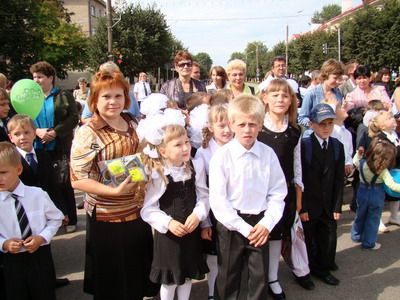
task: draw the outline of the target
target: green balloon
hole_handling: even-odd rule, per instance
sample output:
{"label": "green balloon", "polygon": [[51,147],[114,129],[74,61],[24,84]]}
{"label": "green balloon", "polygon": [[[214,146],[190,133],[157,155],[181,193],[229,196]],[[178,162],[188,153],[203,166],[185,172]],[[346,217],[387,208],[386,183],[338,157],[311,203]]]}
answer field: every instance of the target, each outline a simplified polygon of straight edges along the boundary
{"label": "green balloon", "polygon": [[43,91],[40,85],[34,81],[30,79],[23,79],[16,82],[12,88],[10,96],[11,98],[11,102],[16,112],[20,114],[25,114],[29,116],[32,120],[36,119],[42,108],[44,101],[44,96]]}

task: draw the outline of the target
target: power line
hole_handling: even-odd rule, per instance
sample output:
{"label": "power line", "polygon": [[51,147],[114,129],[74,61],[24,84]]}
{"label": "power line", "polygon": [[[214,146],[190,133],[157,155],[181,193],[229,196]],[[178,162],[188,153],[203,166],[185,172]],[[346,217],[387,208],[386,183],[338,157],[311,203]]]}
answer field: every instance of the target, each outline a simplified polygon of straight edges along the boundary
{"label": "power line", "polygon": [[281,16],[258,17],[246,17],[240,18],[242,17],[234,18],[217,18],[191,19],[167,19],[167,21],[172,21],[177,22],[181,21],[186,22],[186,21],[195,22],[214,21],[226,21],[245,20],[258,20],[269,19],[296,18],[307,16],[312,16],[312,14],[301,14],[301,15]]}

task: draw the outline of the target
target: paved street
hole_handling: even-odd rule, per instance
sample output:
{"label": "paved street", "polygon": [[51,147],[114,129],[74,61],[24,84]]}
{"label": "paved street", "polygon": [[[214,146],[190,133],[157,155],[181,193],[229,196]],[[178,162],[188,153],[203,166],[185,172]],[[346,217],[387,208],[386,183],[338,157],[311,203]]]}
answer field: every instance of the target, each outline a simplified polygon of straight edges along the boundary
{"label": "paved street", "polygon": [[[301,299],[305,300],[320,299],[328,300],[339,299],[381,299],[390,300],[400,299],[400,227],[392,225],[388,227],[391,231],[390,233],[380,234],[378,240],[383,245],[379,251],[362,251],[359,246],[351,242],[349,233],[355,214],[348,209],[348,205],[343,205],[343,218],[339,221],[338,236],[337,263],[340,269],[332,274],[341,280],[340,285],[335,287],[327,285],[315,278],[316,289],[312,291],[306,291],[295,283],[288,267],[282,261],[279,272],[281,285],[286,293],[288,299]],[[78,230],[71,234],[66,234],[63,228],[59,229],[59,234],[53,239],[52,248],[58,277],[68,277],[71,281],[70,285],[57,290],[58,300],[91,299],[89,295],[84,294],[82,290],[83,278],[85,231],[85,216],[83,210],[79,210],[79,217]],[[197,300],[207,299],[207,286],[205,282],[200,282],[193,285],[191,300]],[[387,205],[382,216],[385,223],[389,216]],[[350,190],[346,187],[345,203],[348,203]]]}

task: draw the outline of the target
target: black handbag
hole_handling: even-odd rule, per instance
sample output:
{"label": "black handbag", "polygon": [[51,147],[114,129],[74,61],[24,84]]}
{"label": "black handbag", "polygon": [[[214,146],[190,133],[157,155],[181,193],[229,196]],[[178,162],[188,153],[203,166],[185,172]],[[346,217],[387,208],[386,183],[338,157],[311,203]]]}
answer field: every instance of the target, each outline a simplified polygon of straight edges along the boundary
{"label": "black handbag", "polygon": [[53,161],[53,165],[55,176],[55,181],[59,184],[63,184],[67,183],[70,179],[69,161],[67,155],[63,154],[61,159]]}

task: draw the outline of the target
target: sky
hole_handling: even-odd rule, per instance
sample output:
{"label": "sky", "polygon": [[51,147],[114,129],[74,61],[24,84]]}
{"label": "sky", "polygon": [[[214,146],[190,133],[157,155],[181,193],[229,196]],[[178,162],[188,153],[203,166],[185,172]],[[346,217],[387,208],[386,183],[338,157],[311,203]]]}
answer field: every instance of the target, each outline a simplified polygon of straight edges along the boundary
{"label": "sky", "polygon": [[[310,31],[310,21],[315,11],[321,11],[323,6],[331,4],[342,4],[342,0],[220,0],[157,0],[156,5],[165,16],[168,25],[172,33],[188,48],[190,53],[195,54],[202,52],[208,53],[213,61],[213,65],[219,65],[225,67],[230,57],[233,52],[243,52],[249,42],[259,41],[264,43],[270,50],[277,43],[286,39],[286,25],[289,29],[289,37],[298,33],[304,33]],[[128,3],[140,3],[143,7],[154,2],[153,0],[127,0]],[[360,5],[363,0],[352,0],[352,7]]]}

